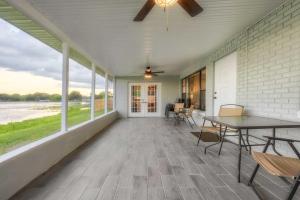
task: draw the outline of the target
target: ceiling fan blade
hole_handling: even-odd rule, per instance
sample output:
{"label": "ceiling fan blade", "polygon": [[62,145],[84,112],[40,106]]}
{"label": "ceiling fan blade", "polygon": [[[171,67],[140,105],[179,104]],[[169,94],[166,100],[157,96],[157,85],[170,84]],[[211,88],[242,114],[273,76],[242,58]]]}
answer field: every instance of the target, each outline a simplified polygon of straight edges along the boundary
{"label": "ceiling fan blade", "polygon": [[134,19],[135,22],[139,22],[144,20],[144,19],[148,14],[154,6],[155,5],[155,1],[153,0],[147,0],[147,1]]}
{"label": "ceiling fan blade", "polygon": [[179,3],[182,8],[188,12],[191,17],[193,17],[197,15],[203,11],[203,8],[194,0],[178,0],[177,2]]}
{"label": "ceiling fan blade", "polygon": [[153,76],[158,76],[158,74],[152,73]]}
{"label": "ceiling fan blade", "polygon": [[154,71],[156,72],[151,72],[154,73],[166,73],[163,71]]}

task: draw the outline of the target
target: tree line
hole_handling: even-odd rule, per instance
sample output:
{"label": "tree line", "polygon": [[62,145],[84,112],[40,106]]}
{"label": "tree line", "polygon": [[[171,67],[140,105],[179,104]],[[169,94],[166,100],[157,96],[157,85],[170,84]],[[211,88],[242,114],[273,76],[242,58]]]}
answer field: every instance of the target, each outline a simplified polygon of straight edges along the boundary
{"label": "tree line", "polygon": [[[61,101],[61,97],[62,98],[60,94],[52,94],[36,92],[37,93],[23,95],[17,94],[10,94],[0,93],[0,101],[44,101],[58,102]],[[68,95],[68,99],[71,101],[82,101],[83,98],[88,98],[77,91],[73,91]],[[105,92],[100,92],[99,94],[95,94],[95,97],[96,99],[100,99],[105,97]]]}

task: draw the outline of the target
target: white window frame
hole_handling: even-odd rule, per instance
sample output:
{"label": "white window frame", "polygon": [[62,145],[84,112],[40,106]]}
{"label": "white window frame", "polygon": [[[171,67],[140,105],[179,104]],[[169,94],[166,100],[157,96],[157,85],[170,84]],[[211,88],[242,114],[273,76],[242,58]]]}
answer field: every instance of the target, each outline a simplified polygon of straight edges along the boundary
{"label": "white window frame", "polygon": [[67,120],[68,122],[68,99],[69,81],[69,47],[67,43],[63,43],[62,45],[63,53],[63,61],[62,80],[62,89],[61,108],[61,130],[62,132],[66,132],[68,129]]}

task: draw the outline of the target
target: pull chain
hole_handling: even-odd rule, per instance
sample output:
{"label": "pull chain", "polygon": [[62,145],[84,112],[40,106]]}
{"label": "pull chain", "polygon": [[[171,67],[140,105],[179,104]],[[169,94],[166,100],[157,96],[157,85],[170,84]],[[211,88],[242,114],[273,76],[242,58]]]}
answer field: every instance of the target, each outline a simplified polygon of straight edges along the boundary
{"label": "pull chain", "polygon": [[167,20],[166,25],[166,30],[168,33],[169,27],[169,13],[167,8],[166,13],[166,22]]}
{"label": "pull chain", "polygon": [[166,14],[166,29],[167,33],[169,29],[168,25],[169,27],[169,13],[167,7],[167,0],[165,0],[165,4],[164,11]]}

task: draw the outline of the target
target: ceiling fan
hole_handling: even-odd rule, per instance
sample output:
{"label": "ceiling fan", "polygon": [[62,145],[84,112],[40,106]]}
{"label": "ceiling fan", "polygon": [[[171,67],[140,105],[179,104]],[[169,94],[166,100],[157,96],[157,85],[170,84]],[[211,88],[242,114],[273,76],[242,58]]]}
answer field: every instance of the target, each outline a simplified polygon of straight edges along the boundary
{"label": "ceiling fan", "polygon": [[144,77],[147,79],[149,79],[153,77],[154,76],[159,76],[157,75],[165,72],[163,71],[158,71],[152,72],[151,68],[152,67],[148,66],[145,71],[144,73]]}
{"label": "ceiling fan", "polygon": [[197,15],[203,11],[203,8],[194,0],[147,0],[143,7],[139,12],[134,19],[135,22],[139,22],[144,20],[144,19],[148,14],[154,6],[156,4],[159,6],[164,8],[165,9],[170,6],[176,3],[177,3],[192,17],[196,16]]}

